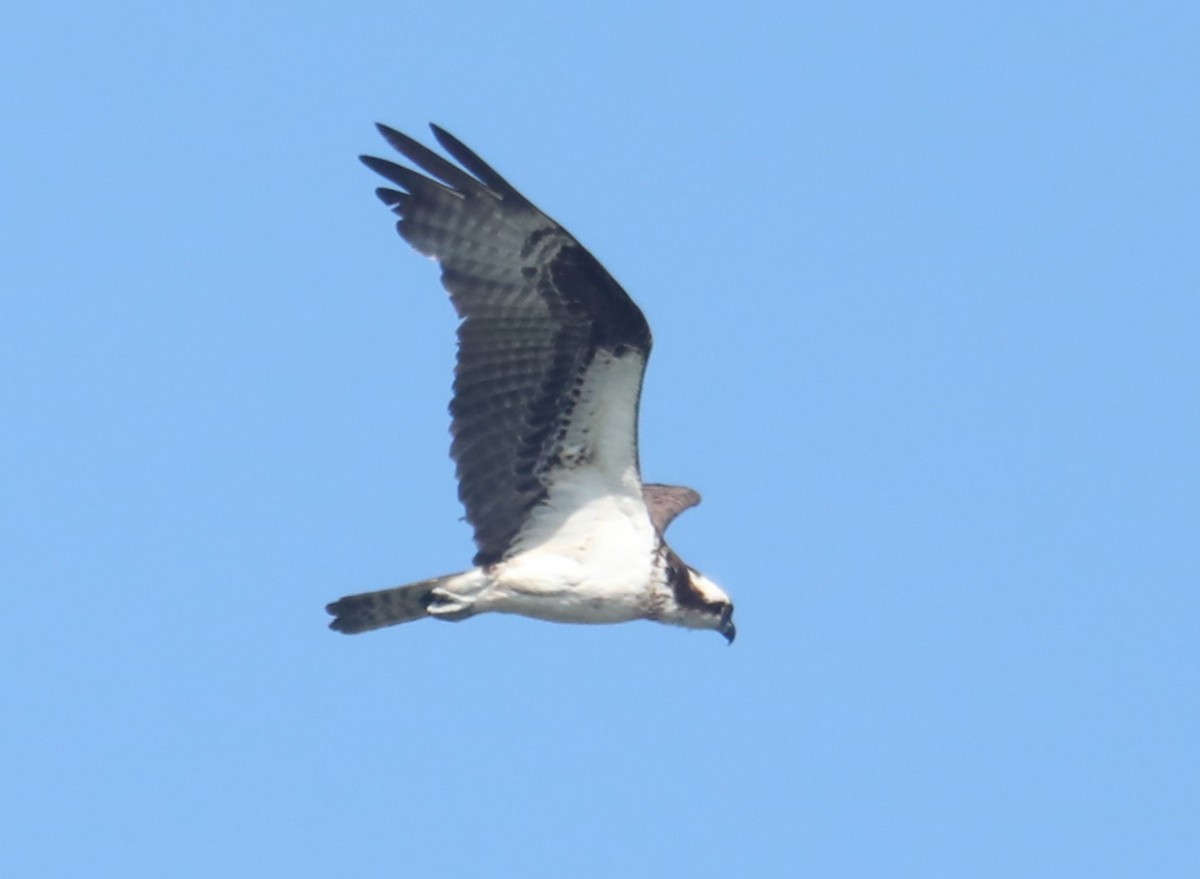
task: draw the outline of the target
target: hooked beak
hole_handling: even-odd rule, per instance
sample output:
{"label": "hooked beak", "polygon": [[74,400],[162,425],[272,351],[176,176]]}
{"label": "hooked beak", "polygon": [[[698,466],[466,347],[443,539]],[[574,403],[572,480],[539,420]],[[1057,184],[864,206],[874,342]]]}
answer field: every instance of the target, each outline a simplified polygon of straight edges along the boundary
{"label": "hooked beak", "polygon": [[736,628],[731,619],[724,621],[718,629],[719,633],[725,637],[728,644],[732,644],[736,636]]}

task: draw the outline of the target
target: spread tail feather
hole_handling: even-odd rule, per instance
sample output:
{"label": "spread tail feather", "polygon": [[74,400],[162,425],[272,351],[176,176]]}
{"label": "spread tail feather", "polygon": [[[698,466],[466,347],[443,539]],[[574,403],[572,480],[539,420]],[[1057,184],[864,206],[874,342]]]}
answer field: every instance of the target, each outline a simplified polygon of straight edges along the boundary
{"label": "spread tail feather", "polygon": [[437,587],[459,575],[453,574],[434,578],[403,586],[344,597],[326,606],[326,611],[335,617],[329,624],[331,629],[347,634],[353,634],[420,619],[429,615],[429,606],[433,600],[433,592]]}

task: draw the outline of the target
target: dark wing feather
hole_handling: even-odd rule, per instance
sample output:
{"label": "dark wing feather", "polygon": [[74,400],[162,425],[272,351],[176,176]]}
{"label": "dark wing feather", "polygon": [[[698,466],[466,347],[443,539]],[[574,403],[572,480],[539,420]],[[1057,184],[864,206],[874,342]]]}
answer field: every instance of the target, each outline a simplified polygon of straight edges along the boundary
{"label": "dark wing feather", "polygon": [[424,173],[382,159],[362,156],[363,163],[402,189],[381,188],[376,194],[399,215],[398,231],[416,250],[440,262],[443,282],[462,321],[452,404],[452,456],[457,464],[460,495],[477,544],[476,564],[488,564],[503,558],[531,510],[546,497],[548,466],[573,384],[599,350],[648,356],[651,344],[650,331],[640,310],[593,256],[559,225],[540,211],[472,151],[440,128],[432,127],[438,142],[466,171],[411,138],[382,125],[378,128],[390,144]]}
{"label": "dark wing feather", "polygon": [[683,511],[700,503],[701,497],[698,492],[688,487],[651,483],[647,483],[642,486],[643,497],[650,515],[651,520],[659,534],[663,534],[672,521]]}

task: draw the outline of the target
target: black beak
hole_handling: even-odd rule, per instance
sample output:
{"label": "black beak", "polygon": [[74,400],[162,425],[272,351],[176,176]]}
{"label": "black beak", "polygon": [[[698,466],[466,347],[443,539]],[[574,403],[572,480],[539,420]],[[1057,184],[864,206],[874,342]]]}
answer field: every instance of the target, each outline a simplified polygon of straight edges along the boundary
{"label": "black beak", "polygon": [[736,635],[736,628],[732,620],[725,620],[718,630],[726,639],[728,644],[732,644],[734,642]]}

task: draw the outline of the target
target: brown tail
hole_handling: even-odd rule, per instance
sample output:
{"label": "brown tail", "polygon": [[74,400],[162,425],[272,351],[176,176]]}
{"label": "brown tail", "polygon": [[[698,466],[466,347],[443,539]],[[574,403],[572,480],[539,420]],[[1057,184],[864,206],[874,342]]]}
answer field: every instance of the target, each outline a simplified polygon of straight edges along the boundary
{"label": "brown tail", "polygon": [[427,609],[432,599],[432,591],[441,584],[457,575],[447,575],[399,587],[344,597],[326,606],[326,611],[336,618],[329,623],[331,629],[347,634],[353,634],[420,619],[428,615]]}

